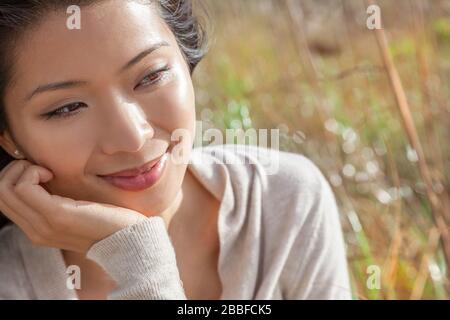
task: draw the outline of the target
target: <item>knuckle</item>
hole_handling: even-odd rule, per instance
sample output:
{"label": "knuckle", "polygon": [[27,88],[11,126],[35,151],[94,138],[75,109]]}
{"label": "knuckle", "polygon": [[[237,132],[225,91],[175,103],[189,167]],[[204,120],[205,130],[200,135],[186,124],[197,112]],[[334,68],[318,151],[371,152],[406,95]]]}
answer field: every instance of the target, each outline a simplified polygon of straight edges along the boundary
{"label": "knuckle", "polygon": [[26,184],[21,182],[18,183],[13,186],[13,188],[14,192],[18,194],[22,194],[25,190],[26,188]]}
{"label": "knuckle", "polygon": [[21,168],[21,170],[25,171],[29,165],[27,161],[23,160],[19,160],[13,165],[16,166],[17,166]]}
{"label": "knuckle", "polygon": [[29,160],[19,159],[21,160],[17,160],[17,165],[23,166],[23,168],[25,168],[31,165],[31,162],[27,161]]}

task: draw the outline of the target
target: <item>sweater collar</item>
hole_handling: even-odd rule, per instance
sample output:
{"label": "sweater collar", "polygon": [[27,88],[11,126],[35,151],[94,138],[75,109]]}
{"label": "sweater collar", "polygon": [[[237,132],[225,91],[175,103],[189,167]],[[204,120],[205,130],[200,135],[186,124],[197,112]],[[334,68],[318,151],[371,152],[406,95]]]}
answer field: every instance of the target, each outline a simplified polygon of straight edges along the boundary
{"label": "sweater collar", "polygon": [[[224,300],[233,299],[234,292],[235,288],[231,288],[227,285],[230,275],[227,275],[226,271],[229,260],[225,258],[224,247],[227,240],[228,226],[227,219],[234,210],[235,202],[235,197],[229,169],[220,157],[224,155],[225,150],[212,147],[193,149],[190,159],[191,159],[188,168],[206,189],[210,191],[221,203],[218,215],[218,229],[220,248],[218,267],[218,272],[222,287],[222,291],[220,300]],[[219,152],[219,157],[214,156],[216,150]]]}
{"label": "sweater collar", "polygon": [[[40,300],[79,300],[76,289],[67,288],[67,280],[69,276],[64,258],[61,249],[34,245],[17,225],[13,226],[17,228],[18,242],[28,277],[37,299]],[[234,200],[234,196],[230,180],[229,173],[225,164],[209,154],[203,152],[199,149],[193,149],[190,162],[188,168],[196,177],[221,203],[219,211],[219,224],[218,228],[219,232],[220,248],[222,249],[225,238],[225,231],[220,227],[224,225],[223,219],[233,210]],[[227,287],[224,283],[224,267],[227,260],[220,254],[218,269],[222,284],[223,289],[221,299],[229,299],[233,292],[228,292]]]}

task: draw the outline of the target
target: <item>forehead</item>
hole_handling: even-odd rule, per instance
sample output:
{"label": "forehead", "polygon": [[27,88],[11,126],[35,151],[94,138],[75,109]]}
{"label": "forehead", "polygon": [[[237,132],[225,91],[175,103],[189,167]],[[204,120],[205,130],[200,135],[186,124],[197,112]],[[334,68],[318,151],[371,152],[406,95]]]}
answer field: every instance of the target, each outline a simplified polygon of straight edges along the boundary
{"label": "forehead", "polygon": [[164,22],[158,16],[153,6],[132,1],[107,1],[87,7],[81,7],[80,13],[81,29],[69,29],[66,25],[67,21],[71,14],[67,14],[64,10],[47,14],[41,23],[26,33],[16,48],[16,60],[14,64],[14,74],[24,86],[51,81],[66,77],[89,77],[91,72],[98,74],[116,69],[142,50],[147,48],[152,44],[164,40],[171,43],[171,32]]}

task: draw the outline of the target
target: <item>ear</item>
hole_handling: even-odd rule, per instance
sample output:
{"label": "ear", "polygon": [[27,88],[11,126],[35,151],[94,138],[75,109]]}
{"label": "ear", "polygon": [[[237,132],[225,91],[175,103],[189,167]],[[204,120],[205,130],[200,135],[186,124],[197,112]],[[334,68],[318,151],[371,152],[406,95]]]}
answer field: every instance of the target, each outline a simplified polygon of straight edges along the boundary
{"label": "ear", "polygon": [[0,135],[0,145],[8,154],[17,159],[22,159],[22,155],[19,150],[19,154],[14,153],[18,150],[18,149],[13,141],[10,134],[9,134],[8,130],[6,130],[1,134]]}

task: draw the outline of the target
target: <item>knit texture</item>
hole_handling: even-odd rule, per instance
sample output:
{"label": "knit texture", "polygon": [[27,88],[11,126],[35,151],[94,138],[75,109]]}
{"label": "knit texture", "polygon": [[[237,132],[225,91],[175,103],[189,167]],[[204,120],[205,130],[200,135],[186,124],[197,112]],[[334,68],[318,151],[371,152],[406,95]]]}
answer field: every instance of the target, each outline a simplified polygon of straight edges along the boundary
{"label": "knit texture", "polygon": [[[218,271],[223,290],[220,299],[352,299],[341,224],[335,199],[328,182],[317,167],[309,160],[301,155],[259,147],[227,146],[212,146],[193,150],[188,169],[206,189],[221,202],[218,217],[218,228],[220,244]],[[108,299],[186,299],[177,265],[175,251],[163,221],[161,217],[153,217],[121,230],[98,242],[89,249],[88,258],[98,262],[118,285],[109,295]],[[66,288],[66,266],[60,249],[33,245],[22,231],[15,224],[0,229],[0,299],[77,299],[76,289]]]}
{"label": "knit texture", "polygon": [[118,289],[113,291],[108,298],[113,299],[186,299],[177,267],[175,253],[169,238],[164,221],[161,217],[150,217],[139,223],[121,230],[93,245],[87,253],[87,257],[103,267],[117,284]]}

